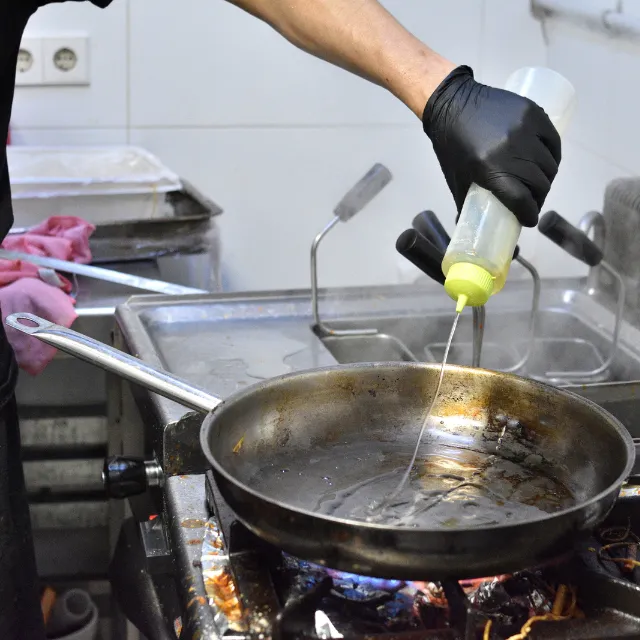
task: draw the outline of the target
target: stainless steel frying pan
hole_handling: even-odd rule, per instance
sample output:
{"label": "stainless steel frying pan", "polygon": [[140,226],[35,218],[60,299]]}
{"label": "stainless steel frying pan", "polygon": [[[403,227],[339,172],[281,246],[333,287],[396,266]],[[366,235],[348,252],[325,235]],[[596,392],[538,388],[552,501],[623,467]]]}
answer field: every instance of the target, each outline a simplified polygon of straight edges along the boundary
{"label": "stainless steel frying pan", "polygon": [[338,569],[381,577],[437,580],[495,575],[535,565],[570,550],[577,537],[598,525],[610,510],[636,457],[631,437],[616,419],[594,403],[571,393],[512,375],[465,367],[447,366],[441,391],[407,489],[388,501],[408,463],[439,372],[438,365],[411,363],[382,363],[330,367],[286,375],[253,385],[223,401],[203,390],[80,334],[27,314],[14,314],[6,324],[193,409],[208,414],[201,429],[201,443],[222,494],[239,519],[260,537],[297,556]]}

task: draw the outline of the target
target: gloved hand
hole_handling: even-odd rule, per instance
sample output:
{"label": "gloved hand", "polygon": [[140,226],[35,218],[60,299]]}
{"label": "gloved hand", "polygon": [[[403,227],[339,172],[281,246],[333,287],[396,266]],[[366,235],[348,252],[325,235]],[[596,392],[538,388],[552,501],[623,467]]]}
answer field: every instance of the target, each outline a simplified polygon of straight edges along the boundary
{"label": "gloved hand", "polygon": [[492,192],[518,219],[523,226],[532,227],[536,225],[540,211],[557,171],[561,158],[561,144],[559,135],[543,109],[530,100],[507,91],[480,84],[474,80],[472,69],[461,65],[450,73],[437,88],[428,101],[423,114],[423,127],[431,141],[459,212],[472,182]]}

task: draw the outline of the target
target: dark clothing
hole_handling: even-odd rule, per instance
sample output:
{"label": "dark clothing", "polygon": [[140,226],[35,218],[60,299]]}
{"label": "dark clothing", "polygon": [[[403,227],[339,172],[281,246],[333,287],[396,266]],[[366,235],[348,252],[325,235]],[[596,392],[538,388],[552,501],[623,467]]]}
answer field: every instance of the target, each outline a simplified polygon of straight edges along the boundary
{"label": "dark clothing", "polygon": [[[0,322],[0,637],[4,640],[43,640],[44,636],[28,506],[22,466],[18,414],[14,395],[17,376],[17,365]],[[29,17],[40,7],[49,2],[34,0],[0,0],[0,242],[5,237],[13,222],[8,172],[6,160],[6,143],[13,99],[17,59],[21,39]],[[107,6],[111,0],[91,0],[98,6]]]}
{"label": "dark clothing", "polygon": [[10,397],[4,399],[5,405],[0,411],[0,624],[2,638],[9,640],[42,640],[44,636],[29,513],[20,454],[20,432],[15,398],[12,391]]}
{"label": "dark clothing", "polygon": [[28,0],[0,0],[0,240],[5,237],[13,222],[9,184],[9,178],[6,163],[6,152],[5,148],[13,98],[18,51],[23,32],[29,18],[35,9],[35,2]]}

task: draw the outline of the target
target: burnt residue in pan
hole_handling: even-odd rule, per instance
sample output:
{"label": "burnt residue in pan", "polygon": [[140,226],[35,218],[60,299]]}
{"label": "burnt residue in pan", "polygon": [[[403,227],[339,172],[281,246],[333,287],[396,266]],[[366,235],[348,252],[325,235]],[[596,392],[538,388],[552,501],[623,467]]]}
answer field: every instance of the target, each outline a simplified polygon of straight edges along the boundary
{"label": "burnt residue in pan", "polygon": [[395,443],[380,443],[374,448],[370,442],[344,440],[314,448],[306,460],[297,455],[277,455],[253,477],[251,485],[293,506],[310,509],[318,513],[343,518],[401,526],[450,529],[515,523],[558,511],[575,503],[573,492],[561,481],[553,476],[554,467],[527,445],[527,433],[523,426],[505,422],[504,429],[488,446],[480,448],[461,432],[458,436],[448,430],[443,438],[435,424],[427,435],[407,486],[394,502],[380,509],[385,497],[395,489],[404,470],[410,450]]}

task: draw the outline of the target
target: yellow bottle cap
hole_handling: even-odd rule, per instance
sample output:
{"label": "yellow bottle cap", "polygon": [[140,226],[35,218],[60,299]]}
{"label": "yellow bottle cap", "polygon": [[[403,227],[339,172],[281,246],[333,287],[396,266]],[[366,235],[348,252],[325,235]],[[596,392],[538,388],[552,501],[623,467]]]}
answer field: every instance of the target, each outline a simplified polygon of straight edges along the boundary
{"label": "yellow bottle cap", "polygon": [[482,306],[487,302],[493,291],[494,279],[486,269],[472,263],[464,262],[453,263],[448,272],[445,281],[445,289],[449,296],[457,303],[456,310],[459,314],[467,304],[471,306]]}

